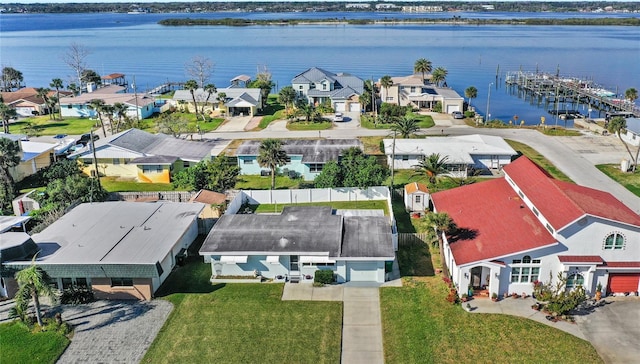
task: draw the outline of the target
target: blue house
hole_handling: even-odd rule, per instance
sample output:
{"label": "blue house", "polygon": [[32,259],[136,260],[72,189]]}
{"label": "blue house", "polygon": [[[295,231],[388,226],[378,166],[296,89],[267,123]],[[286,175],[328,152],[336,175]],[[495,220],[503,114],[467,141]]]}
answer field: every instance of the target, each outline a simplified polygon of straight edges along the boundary
{"label": "blue house", "polygon": [[[284,140],[282,146],[288,157],[288,163],[280,167],[278,172],[285,174],[294,173],[301,176],[304,180],[311,181],[320,173],[327,162],[333,160],[337,161],[342,154],[344,150],[354,147],[363,148],[362,143],[356,139],[322,139],[318,140]],[[240,170],[240,174],[247,175],[259,175],[270,171],[264,167],[260,167],[257,161],[257,157],[259,153],[260,140],[250,140],[243,143],[237,150],[236,154]]]}
{"label": "blue house", "polygon": [[127,109],[126,113],[129,117],[136,118],[136,114],[139,119],[144,119],[150,117],[158,109],[154,98],[146,94],[141,93],[137,94],[126,93],[126,88],[114,84],[102,87],[79,95],[64,97],[60,98],[60,109],[63,117],[77,117],[96,118],[98,113],[90,107],[91,100],[100,99],[107,105],[112,105],[119,103],[126,105]]}

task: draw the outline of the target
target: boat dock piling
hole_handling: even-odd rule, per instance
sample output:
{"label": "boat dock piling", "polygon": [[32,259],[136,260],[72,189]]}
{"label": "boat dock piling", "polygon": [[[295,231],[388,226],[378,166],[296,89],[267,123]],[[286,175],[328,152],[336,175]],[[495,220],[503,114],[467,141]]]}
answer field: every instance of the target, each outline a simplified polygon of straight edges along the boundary
{"label": "boat dock piling", "polygon": [[[567,109],[566,105],[570,104],[572,109],[578,109],[580,105],[588,107],[589,111],[597,112],[599,118],[603,112],[626,112],[631,113],[636,117],[640,117],[640,107],[609,90],[596,84],[591,80],[569,77],[564,77],[547,73],[516,71],[506,73],[505,82],[510,93],[540,106],[544,106],[549,111],[557,115],[561,102],[563,111]],[[550,103],[554,107],[549,110]]]}

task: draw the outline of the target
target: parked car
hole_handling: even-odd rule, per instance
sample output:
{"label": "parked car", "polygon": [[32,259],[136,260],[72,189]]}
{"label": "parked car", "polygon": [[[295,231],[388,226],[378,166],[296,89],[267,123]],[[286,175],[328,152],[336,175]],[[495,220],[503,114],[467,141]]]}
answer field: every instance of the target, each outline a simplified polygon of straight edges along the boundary
{"label": "parked car", "polygon": [[66,135],[68,134],[58,134],[53,137],[55,139],[63,139],[68,136]]}
{"label": "parked car", "polygon": [[343,119],[343,114],[341,113],[335,113],[333,121],[337,122],[341,122],[345,119]]}
{"label": "parked car", "polygon": [[[91,133],[84,133],[86,134],[82,134],[80,138],[76,141],[76,145],[81,144],[85,145],[89,143],[91,139]],[[99,136],[95,134],[93,134],[93,141],[95,141],[99,139]]]}
{"label": "parked car", "polygon": [[464,119],[464,116],[462,112],[458,111],[453,111],[452,114],[453,118],[456,119]]}

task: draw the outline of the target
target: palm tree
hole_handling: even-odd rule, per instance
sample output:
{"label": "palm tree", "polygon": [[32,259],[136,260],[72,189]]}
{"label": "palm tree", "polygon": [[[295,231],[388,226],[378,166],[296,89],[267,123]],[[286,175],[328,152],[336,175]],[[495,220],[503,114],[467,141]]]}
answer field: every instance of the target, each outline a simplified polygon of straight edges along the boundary
{"label": "palm tree", "polygon": [[218,93],[217,96],[216,100],[218,103],[218,108],[224,112],[224,110],[223,108],[226,101],[227,95],[226,93],[222,92],[220,93]]}
{"label": "palm tree", "polygon": [[113,121],[114,117],[115,109],[113,105],[105,104],[102,108],[102,113],[106,116],[109,121],[109,126],[112,136],[114,133],[115,127]]}
{"label": "palm tree", "polygon": [[296,93],[292,86],[286,86],[282,88],[278,94],[278,102],[285,105],[285,111],[288,111],[292,105],[296,98]]}
{"label": "palm tree", "polygon": [[433,72],[431,81],[437,86],[441,86],[441,85],[446,83],[446,76],[448,75],[448,71],[445,68],[441,67],[437,67]]}
{"label": "palm tree", "polygon": [[638,99],[638,90],[634,88],[630,88],[625,91],[625,99],[629,100],[632,104],[633,103]]}
{"label": "palm tree", "polygon": [[445,265],[443,241],[442,234],[452,231],[456,229],[456,224],[447,213],[429,212],[424,216],[422,220],[424,224],[431,228],[435,231],[440,252],[441,263],[443,261],[443,266]]}
{"label": "palm tree", "polygon": [[[8,203],[14,197],[15,191],[15,183],[11,173],[11,169],[20,163],[20,149],[18,143],[8,138],[0,138],[0,180],[1,188],[0,192],[5,191],[5,196],[0,200],[2,200]],[[3,207],[4,203],[0,203],[0,207]]]}
{"label": "palm tree", "polygon": [[58,106],[59,118],[62,119],[60,103],[60,92],[59,94],[60,89],[64,87],[63,82],[62,80],[58,78],[54,78],[50,84],[49,86],[55,89],[56,90],[56,94],[57,102]]}
{"label": "palm tree", "polygon": [[[392,76],[386,75],[380,79],[380,84],[384,89],[385,87],[385,99],[389,97],[388,92],[389,94],[389,89],[392,85],[393,87],[393,81],[391,77]],[[386,100],[382,100],[383,102]]]}
{"label": "palm tree", "polygon": [[40,304],[40,297],[43,296],[51,298],[52,302],[57,300],[56,291],[49,285],[48,276],[44,270],[35,264],[35,256],[30,266],[16,273],[15,278],[19,286],[19,289],[16,295],[16,306],[26,309],[28,305],[27,301],[30,297],[33,302],[38,325],[43,326]]}
{"label": "palm tree", "polygon": [[422,75],[422,79],[424,85],[425,79],[425,74],[431,72],[432,70],[432,64],[430,60],[423,58],[417,59],[414,65],[414,72],[417,73],[421,73]]}
{"label": "palm tree", "polygon": [[390,129],[396,133],[402,138],[409,138],[417,133],[420,129],[416,120],[410,115],[406,115],[403,117],[398,119],[391,125]]}
{"label": "palm tree", "polygon": [[625,147],[630,156],[632,164],[632,172],[635,172],[638,162],[638,156],[640,153],[640,145],[636,151],[635,158],[627,143],[622,139],[621,135],[622,131],[626,129],[626,118],[619,116],[613,118],[608,122],[607,126],[607,130],[612,133],[616,134]]}
{"label": "palm tree", "polygon": [[286,164],[288,158],[286,152],[282,148],[282,144],[281,140],[269,138],[271,139],[264,139],[259,146],[259,154],[257,157],[257,161],[260,167],[266,167],[270,169],[271,173],[271,189],[275,189],[275,181],[276,171],[279,166]]}
{"label": "palm tree", "polygon": [[195,94],[195,92],[198,88],[198,84],[196,80],[190,79],[192,80],[188,80],[184,85],[184,88],[190,92],[194,105],[196,117],[197,118],[198,113],[198,109]]}
{"label": "palm tree", "polygon": [[427,176],[431,184],[435,184],[438,176],[445,174],[449,171],[446,168],[447,163],[449,160],[448,156],[442,156],[438,153],[433,153],[422,160],[416,165],[414,165],[415,170],[414,175],[418,175]]}
{"label": "palm tree", "polygon": [[3,132],[7,134],[9,134],[9,120],[10,120],[17,117],[17,111],[13,108],[9,107],[8,105],[3,102],[0,102],[0,119],[2,120],[3,128]]}
{"label": "palm tree", "polygon": [[43,101],[45,105],[47,113],[49,114],[49,118],[51,119],[52,118],[51,113],[49,109],[49,99],[48,95],[50,91],[50,89],[41,87],[36,89],[37,93],[37,97],[41,98]]}
{"label": "palm tree", "polygon": [[478,90],[477,89],[477,88],[473,86],[468,86],[470,87],[466,88],[464,92],[466,97],[469,99],[468,104],[469,107],[471,107],[471,100],[477,97]]}
{"label": "palm tree", "polygon": [[[115,133],[118,133],[121,125],[122,123],[122,119],[126,117],[127,115],[128,106],[122,103],[116,102],[113,106],[113,112],[117,118],[118,121],[115,127]],[[112,126],[112,130],[113,132],[113,128]]]}
{"label": "palm tree", "polygon": [[205,100],[205,102],[202,109],[203,116],[203,120],[205,120],[204,113],[204,108],[205,106],[208,102],[212,94],[216,93],[217,91],[217,89],[215,85],[213,84],[207,84],[204,86],[204,90],[207,96]]}
{"label": "palm tree", "polygon": [[101,126],[103,133],[103,135],[106,139],[106,129],[102,119],[103,106],[104,108],[105,104],[104,100],[100,99],[94,99],[89,102],[89,103],[88,107],[96,112],[97,117]]}

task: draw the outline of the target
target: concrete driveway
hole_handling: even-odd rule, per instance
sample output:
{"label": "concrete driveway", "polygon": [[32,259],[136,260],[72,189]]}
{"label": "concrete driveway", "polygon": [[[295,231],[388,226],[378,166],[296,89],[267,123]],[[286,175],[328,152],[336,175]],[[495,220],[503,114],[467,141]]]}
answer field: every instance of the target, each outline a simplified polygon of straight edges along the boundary
{"label": "concrete driveway", "polygon": [[636,297],[617,297],[613,298],[606,298],[607,304],[585,315],[576,315],[576,322],[583,333],[606,363],[638,363],[640,359],[640,300]]}

